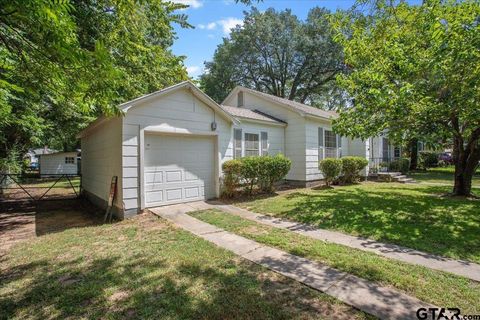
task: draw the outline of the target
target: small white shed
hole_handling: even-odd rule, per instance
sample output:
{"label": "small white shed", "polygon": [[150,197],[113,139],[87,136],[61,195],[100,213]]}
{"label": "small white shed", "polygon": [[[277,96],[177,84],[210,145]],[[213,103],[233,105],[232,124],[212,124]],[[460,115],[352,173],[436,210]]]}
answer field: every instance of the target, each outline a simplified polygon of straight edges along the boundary
{"label": "small white shed", "polygon": [[64,174],[74,175],[78,174],[78,161],[77,156],[78,152],[74,151],[75,152],[61,152],[49,154],[44,154],[40,156],[39,161],[39,171],[41,176],[51,176],[55,175]]}

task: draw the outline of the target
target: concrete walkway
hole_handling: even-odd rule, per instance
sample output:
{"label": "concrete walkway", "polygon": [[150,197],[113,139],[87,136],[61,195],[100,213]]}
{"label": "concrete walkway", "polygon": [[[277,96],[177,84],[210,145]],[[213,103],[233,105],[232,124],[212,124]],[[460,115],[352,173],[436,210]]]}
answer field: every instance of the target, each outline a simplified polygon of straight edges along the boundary
{"label": "concrete walkway", "polygon": [[372,252],[385,257],[412,264],[423,266],[432,269],[447,272],[477,281],[480,281],[480,265],[471,262],[451,259],[392,244],[387,244],[373,240],[360,237],[353,236],[338,232],[315,228],[310,225],[288,221],[277,218],[256,213],[230,205],[226,205],[220,202],[216,202],[206,203],[198,202],[190,205],[202,210],[199,208],[214,208],[260,223],[270,226],[284,229],[316,239],[324,241],[338,244],[365,251]]}
{"label": "concrete walkway", "polygon": [[216,227],[185,214],[200,209],[208,209],[210,205],[203,203],[193,203],[154,208],[150,210],[157,215],[196,235],[221,247],[231,251],[240,256],[325,293],[359,309],[382,319],[416,319],[416,312],[418,308],[429,308],[433,306],[414,298],[387,287],[383,287],[358,277],[348,274],[301,257],[296,256],[277,249],[266,246]]}

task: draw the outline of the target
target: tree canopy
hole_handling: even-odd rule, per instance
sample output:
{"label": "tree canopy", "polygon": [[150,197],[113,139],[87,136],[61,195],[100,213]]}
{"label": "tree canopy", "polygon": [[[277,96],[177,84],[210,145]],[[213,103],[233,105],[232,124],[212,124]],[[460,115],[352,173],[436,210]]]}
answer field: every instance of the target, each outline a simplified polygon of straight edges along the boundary
{"label": "tree canopy", "polygon": [[344,47],[345,62],[350,72],[337,76],[338,83],[353,99],[353,105],[341,107],[339,119],[335,123],[335,129],[342,134],[364,138],[377,135],[386,129],[393,136],[420,136],[429,138],[448,139],[453,143],[456,166],[454,194],[470,195],[471,179],[480,159],[479,137],[480,139],[480,5],[478,1],[451,1],[429,0],[418,6],[412,6],[404,2],[392,6],[386,1],[376,1],[374,11],[368,16],[339,13],[334,21],[337,41]]}
{"label": "tree canopy", "polygon": [[254,8],[249,12],[245,12],[244,24],[233,29],[229,37],[223,39],[223,43],[218,46],[212,61],[205,64],[206,73],[201,76],[200,81],[202,89],[216,101],[221,102],[235,85],[240,85],[292,100],[312,103],[330,101],[334,99],[339,100],[342,96],[336,89],[334,80],[336,75],[344,70],[342,60],[341,47],[333,41],[333,33],[328,20],[330,14],[328,10],[316,7],[310,10],[306,21],[300,21],[289,9],[279,12],[271,8],[262,13]]}
{"label": "tree canopy", "polygon": [[44,144],[60,149],[72,149],[75,143],[74,135],[91,120],[101,114],[115,114],[118,103],[187,79],[187,75],[183,62],[183,57],[176,57],[169,49],[175,37],[172,22],[189,28],[185,15],[176,13],[185,5],[157,0],[73,0],[69,1],[39,0],[0,0],[0,157],[4,158],[12,151],[22,152],[29,147]]}

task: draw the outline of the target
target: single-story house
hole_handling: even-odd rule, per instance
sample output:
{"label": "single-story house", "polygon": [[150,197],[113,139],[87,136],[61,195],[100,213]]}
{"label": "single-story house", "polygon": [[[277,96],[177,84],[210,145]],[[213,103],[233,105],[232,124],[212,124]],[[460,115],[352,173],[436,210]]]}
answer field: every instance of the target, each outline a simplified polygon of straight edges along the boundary
{"label": "single-story house", "polygon": [[81,139],[82,159],[82,184],[85,195],[93,202],[103,207],[107,205],[112,176],[118,176],[117,192],[113,211],[121,218],[132,216],[145,208],[217,197],[220,195],[221,165],[226,160],[246,156],[282,153],[292,160],[292,167],[286,178],[290,183],[302,186],[318,183],[323,177],[318,168],[318,161],[325,158],[351,155],[369,157],[368,142],[339,136],[332,131],[331,120],[337,116],[334,112],[326,111],[242,87],[235,88],[220,106],[190,82],[186,81],[162,90],[138,98],[119,105],[124,116],[99,118],[77,135]]}
{"label": "single-story house", "polygon": [[45,146],[44,148],[30,149],[28,151],[24,156],[24,159],[26,159],[31,167],[37,167],[38,169],[39,157],[44,154],[49,154],[57,152],[56,150],[52,149],[49,148]]}
{"label": "single-story house", "polygon": [[78,154],[77,150],[72,152],[59,152],[47,154],[43,154],[39,156],[39,170],[40,176],[51,176],[65,174],[72,175],[76,175],[79,173],[78,166],[79,159],[78,158]]}

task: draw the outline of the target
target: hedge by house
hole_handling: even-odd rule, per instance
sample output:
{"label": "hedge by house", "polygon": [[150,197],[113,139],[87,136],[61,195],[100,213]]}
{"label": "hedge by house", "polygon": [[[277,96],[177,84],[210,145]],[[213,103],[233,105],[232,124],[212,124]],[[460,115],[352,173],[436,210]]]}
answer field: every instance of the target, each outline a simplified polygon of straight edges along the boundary
{"label": "hedge by house", "polygon": [[419,153],[420,157],[420,166],[425,169],[426,169],[439,166],[438,165],[438,154],[437,152],[429,151],[422,151]]}
{"label": "hedge by house", "polygon": [[340,159],[334,158],[328,158],[321,161],[320,160],[319,167],[320,171],[322,172],[327,186],[330,186],[332,182],[336,180],[340,175],[342,170],[342,162]]}
{"label": "hedge by house", "polygon": [[398,171],[404,174],[405,174],[409,171],[410,165],[410,160],[407,158],[401,158],[390,162],[388,166],[390,171],[396,172]]}
{"label": "hedge by house", "polygon": [[273,192],[275,183],[285,178],[291,167],[291,160],[280,154],[274,156],[246,157],[240,159],[225,161],[222,166],[224,175],[223,184],[223,196],[228,197],[232,197],[240,188],[251,194],[255,187],[265,192]]}
{"label": "hedge by house", "polygon": [[368,160],[362,157],[348,156],[349,157],[344,157],[340,159],[342,163],[342,171],[343,179],[344,183],[354,183],[360,181],[360,171],[365,168],[368,164]]}

